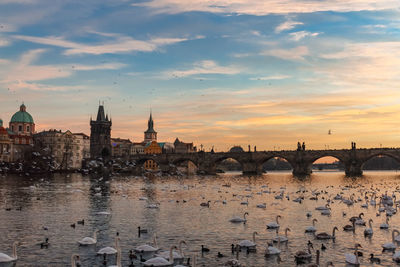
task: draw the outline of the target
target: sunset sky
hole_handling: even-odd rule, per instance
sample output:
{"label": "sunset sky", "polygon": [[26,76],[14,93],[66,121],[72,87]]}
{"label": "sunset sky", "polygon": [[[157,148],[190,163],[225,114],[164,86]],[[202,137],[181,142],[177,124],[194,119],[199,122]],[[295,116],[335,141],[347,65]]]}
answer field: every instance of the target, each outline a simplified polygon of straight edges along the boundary
{"label": "sunset sky", "polygon": [[214,144],[217,151],[225,150],[234,145],[257,145],[257,150],[295,149],[298,141],[305,141],[310,149],[349,148],[351,141],[356,141],[359,147],[400,147],[400,0],[214,0],[0,0],[0,116],[7,126],[12,115],[23,101],[34,118],[37,131],[53,128],[89,133],[89,117],[96,114],[99,101],[103,102],[113,121],[112,136],[142,141],[151,108],[159,141],[173,141],[177,137],[184,141],[203,145],[208,149]]}

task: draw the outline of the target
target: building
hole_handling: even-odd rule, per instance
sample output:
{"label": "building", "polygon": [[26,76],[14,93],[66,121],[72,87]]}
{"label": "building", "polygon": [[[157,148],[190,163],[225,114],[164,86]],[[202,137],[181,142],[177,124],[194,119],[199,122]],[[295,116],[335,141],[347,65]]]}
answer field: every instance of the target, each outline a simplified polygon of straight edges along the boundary
{"label": "building", "polygon": [[51,129],[47,131],[43,131],[34,135],[35,146],[40,149],[47,152],[54,157],[54,160],[56,165],[56,169],[60,170],[77,169],[81,169],[83,160],[90,157],[90,137],[82,133],[73,133],[68,130],[64,132],[60,130]]}
{"label": "building", "polygon": [[104,160],[110,158],[112,154],[111,139],[111,129],[112,121],[105,114],[103,105],[99,105],[98,112],[96,120],[90,120],[91,131],[90,140],[90,152],[91,158],[97,158],[102,157]]}
{"label": "building", "polygon": [[3,126],[3,122],[1,118],[0,120],[0,162],[12,162],[13,160],[13,141],[10,137],[8,132]]}
{"label": "building", "polygon": [[115,157],[129,157],[129,156],[131,153],[132,142],[128,139],[115,138],[111,138],[112,152],[112,156]]}
{"label": "building", "polygon": [[152,117],[152,113],[150,113],[150,116],[148,122],[148,128],[144,133],[144,141],[145,143],[155,141],[157,141],[157,133],[154,129],[154,123]]}
{"label": "building", "polygon": [[[150,142],[149,142],[145,145],[144,152],[146,154],[161,154],[162,152],[162,148],[156,141],[152,141]],[[157,163],[152,160],[147,160],[144,165],[144,168],[147,170],[157,170],[158,168],[158,167]]]}
{"label": "building", "polygon": [[26,110],[26,105],[22,104],[19,110],[12,117],[9,123],[8,133],[13,142],[13,161],[23,160],[26,159],[26,155],[31,152],[33,144],[33,135],[35,131],[35,124],[33,118]]}
{"label": "building", "polygon": [[138,143],[134,142],[136,143],[132,143],[131,147],[131,151],[130,153],[131,155],[138,154],[145,154],[144,149],[145,149],[145,145],[147,145],[143,142]]}
{"label": "building", "polygon": [[192,153],[197,151],[197,148],[193,145],[193,141],[192,143],[187,143],[180,141],[177,137],[174,143],[175,154],[176,153]]}

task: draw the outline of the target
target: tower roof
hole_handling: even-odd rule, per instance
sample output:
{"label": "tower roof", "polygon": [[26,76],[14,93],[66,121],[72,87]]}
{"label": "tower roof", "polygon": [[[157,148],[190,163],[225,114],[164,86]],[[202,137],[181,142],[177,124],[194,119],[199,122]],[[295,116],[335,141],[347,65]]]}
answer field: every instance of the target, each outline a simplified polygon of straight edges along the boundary
{"label": "tower roof", "polygon": [[10,121],[11,122],[28,123],[34,123],[34,121],[31,115],[27,112],[26,111],[26,107],[23,103],[20,107],[20,110],[13,115]]}
{"label": "tower roof", "polygon": [[150,112],[150,116],[148,122],[148,128],[145,133],[156,133],[156,131],[154,129],[154,124],[152,116],[152,112]]}
{"label": "tower roof", "polygon": [[104,106],[103,105],[99,105],[97,117],[97,119],[95,120],[100,121],[106,121],[109,119],[107,118],[106,118],[104,110]]}

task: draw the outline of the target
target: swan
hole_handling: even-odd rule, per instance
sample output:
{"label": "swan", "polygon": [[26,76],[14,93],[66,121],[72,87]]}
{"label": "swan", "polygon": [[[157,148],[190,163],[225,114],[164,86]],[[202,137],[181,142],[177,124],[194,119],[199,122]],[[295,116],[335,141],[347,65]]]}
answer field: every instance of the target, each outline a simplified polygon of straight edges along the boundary
{"label": "swan", "polygon": [[369,228],[367,228],[364,230],[364,234],[365,236],[369,236],[373,235],[372,222],[374,221],[371,219],[369,219],[368,224],[369,224]]}
{"label": "swan", "polygon": [[335,239],[335,231],[339,229],[336,226],[333,228],[332,235],[330,235],[325,232],[319,233],[316,235],[316,239]]}
{"label": "swan", "polygon": [[317,219],[313,219],[312,222],[313,225],[312,226],[308,226],[305,230],[306,233],[311,233],[316,232],[315,223],[315,222],[319,222],[318,221]]}
{"label": "swan", "polygon": [[257,208],[261,208],[265,209],[266,207],[266,203],[261,203],[263,204],[257,204],[256,208],[257,206]]}
{"label": "swan", "polygon": [[256,248],[255,237],[255,236],[259,234],[257,232],[253,232],[253,241],[247,240],[243,240],[239,242],[239,246],[241,247],[245,247],[249,249],[254,249]]}
{"label": "swan", "polygon": [[302,262],[311,260],[312,256],[310,248],[313,246],[311,245],[313,244],[309,243],[307,245],[307,251],[301,250],[303,251],[297,251],[295,255],[295,259],[297,263],[302,263]]}
{"label": "swan", "polygon": [[[268,247],[266,249],[265,253],[265,257],[267,257],[271,255],[277,255],[281,253],[281,250],[280,250],[276,247],[273,246],[273,244],[268,243]],[[278,238],[278,247],[280,247],[280,241]]]}
{"label": "swan", "polygon": [[[174,263],[183,263],[184,257],[184,255],[182,249],[182,244],[183,244],[187,245],[185,241],[183,240],[182,239],[179,243],[179,252],[177,252],[173,251],[173,257]],[[160,252],[155,255],[157,257],[162,257],[165,259],[169,259],[170,254],[169,251],[162,251],[164,252]]]}
{"label": "swan", "polygon": [[134,249],[135,252],[142,253],[152,253],[158,251],[159,249],[157,245],[156,234],[154,234],[153,239],[153,243],[154,247],[150,245],[145,244],[143,245],[138,246],[135,248]]}
{"label": "swan", "polygon": [[353,219],[352,224],[353,225],[345,225],[343,228],[344,231],[353,231],[354,233],[355,229],[355,222]]}
{"label": "swan", "polygon": [[76,262],[77,260],[78,262],[80,258],[79,255],[75,254],[74,253],[71,257],[71,267],[77,267]]}
{"label": "swan", "polygon": [[278,219],[282,217],[279,215],[277,215],[276,218],[276,222],[272,222],[267,224],[267,229],[275,229],[280,227]]}
{"label": "swan", "polygon": [[365,213],[360,213],[358,218],[355,220],[355,224],[357,225],[361,225],[365,226],[366,224],[366,223],[362,218],[362,217],[364,214]]}
{"label": "swan", "polygon": [[320,211],[324,210],[328,210],[329,208],[329,204],[324,205],[326,206],[320,206],[315,208],[315,210],[320,210]]}
{"label": "swan", "polygon": [[170,252],[169,259],[169,260],[164,259],[166,258],[160,257],[155,257],[148,260],[143,263],[144,266],[173,266],[173,250],[178,248],[175,246],[171,246],[170,249],[169,254]]}
{"label": "swan", "polygon": [[18,258],[17,253],[17,245],[19,244],[18,242],[14,242],[13,245],[13,254],[11,258],[9,255],[2,253],[0,253],[0,263],[11,262],[17,261]]}
{"label": "swan", "polygon": [[115,246],[116,248],[109,247],[105,247],[101,249],[96,253],[100,255],[106,254],[109,255],[115,254],[117,253],[117,249],[115,249],[119,247],[119,237],[116,237],[115,240]]}
{"label": "swan", "polygon": [[288,229],[287,227],[285,230],[285,236],[279,236],[278,233],[278,228],[277,231],[277,236],[273,238],[273,242],[279,242],[277,241],[283,242],[287,242],[288,240],[288,231],[290,231],[289,227]]}
{"label": "swan", "polygon": [[386,217],[386,222],[381,224],[380,227],[380,229],[388,229],[389,227],[389,223],[388,225],[389,219],[389,217]]}
{"label": "swan", "polygon": [[321,211],[321,215],[327,215],[327,216],[331,215],[331,209],[329,208]]}
{"label": "swan", "polygon": [[98,230],[94,231],[93,238],[91,237],[85,237],[79,241],[78,240],[79,245],[83,246],[96,244],[97,242],[97,234]]}
{"label": "swan", "polygon": [[122,267],[121,260],[121,252],[122,254],[121,249],[119,246],[117,249],[117,254],[116,265],[111,265],[107,267]]}
{"label": "swan", "polygon": [[396,245],[394,244],[395,240],[395,234],[396,232],[398,236],[400,234],[398,230],[394,229],[392,232],[392,241],[391,243],[389,242],[382,245],[384,251],[385,250],[394,251],[396,249]]}
{"label": "swan", "polygon": [[355,252],[353,253],[346,253],[345,256],[345,260],[348,264],[356,266],[360,266],[360,264],[358,256],[358,247],[362,247],[361,246],[360,244],[356,244],[355,247]]}
{"label": "swan", "polygon": [[247,221],[246,216],[247,215],[249,215],[248,212],[245,212],[243,216],[243,218],[238,217],[240,216],[235,216],[229,220],[230,222],[235,223],[243,223],[241,222],[245,223]]}

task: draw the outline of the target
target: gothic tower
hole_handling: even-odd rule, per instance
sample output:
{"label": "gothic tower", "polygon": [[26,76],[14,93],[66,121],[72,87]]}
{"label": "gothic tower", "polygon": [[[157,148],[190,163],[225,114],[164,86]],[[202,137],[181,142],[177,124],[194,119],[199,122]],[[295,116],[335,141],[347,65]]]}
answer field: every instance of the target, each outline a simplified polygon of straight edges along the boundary
{"label": "gothic tower", "polygon": [[91,131],[90,140],[90,153],[92,158],[102,157],[104,159],[108,159],[111,155],[111,129],[112,121],[108,117],[108,115],[105,116],[104,107],[103,105],[99,105],[98,112],[96,120],[90,120]]}
{"label": "gothic tower", "polygon": [[158,141],[157,140],[157,133],[154,129],[154,123],[152,118],[152,114],[150,111],[150,116],[148,122],[148,128],[144,133],[144,142]]}

